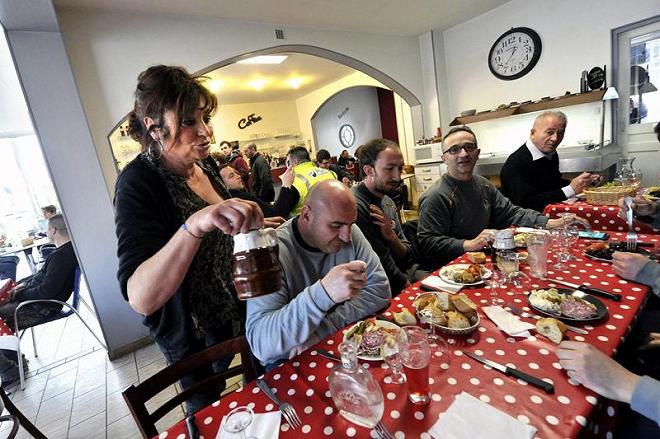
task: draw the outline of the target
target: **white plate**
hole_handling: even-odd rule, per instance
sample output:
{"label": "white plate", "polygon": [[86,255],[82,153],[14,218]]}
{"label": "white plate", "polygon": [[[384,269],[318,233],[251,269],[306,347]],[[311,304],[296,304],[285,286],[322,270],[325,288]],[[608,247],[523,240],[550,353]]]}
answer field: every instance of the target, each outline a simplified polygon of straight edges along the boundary
{"label": "white plate", "polygon": [[[394,323],[383,320],[375,320],[376,327],[378,328],[393,329],[400,330],[400,327]],[[357,356],[360,359],[370,361],[380,361],[384,359],[381,355],[375,356],[371,356],[362,354]],[[360,321],[348,328],[348,329],[344,335],[344,341],[346,341],[346,335],[350,330],[362,322]]]}
{"label": "white plate", "polygon": [[482,280],[472,283],[463,283],[455,282],[452,275],[455,270],[464,270],[468,268],[471,264],[452,264],[454,265],[449,265],[442,268],[439,273],[439,277],[446,282],[456,285],[470,286],[471,285],[479,285],[483,283],[483,279],[489,278],[492,274],[492,272],[484,267],[480,267],[482,272],[481,276]]}

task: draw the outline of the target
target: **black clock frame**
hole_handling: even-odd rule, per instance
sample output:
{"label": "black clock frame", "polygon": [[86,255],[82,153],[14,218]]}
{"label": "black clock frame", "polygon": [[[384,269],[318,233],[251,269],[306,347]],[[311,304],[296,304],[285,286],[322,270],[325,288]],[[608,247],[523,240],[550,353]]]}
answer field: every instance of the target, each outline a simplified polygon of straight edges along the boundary
{"label": "black clock frame", "polygon": [[[529,73],[536,65],[540,57],[542,50],[542,45],[540,37],[538,33],[532,29],[527,27],[515,27],[504,33],[497,38],[490,49],[488,56],[488,65],[492,74],[499,79],[504,80],[515,80]],[[491,61],[491,57],[496,46],[500,41],[508,35],[517,32],[526,33],[532,40],[535,46],[535,50],[533,54],[532,59],[528,65],[522,70],[514,75],[508,76],[501,75],[494,70]]]}

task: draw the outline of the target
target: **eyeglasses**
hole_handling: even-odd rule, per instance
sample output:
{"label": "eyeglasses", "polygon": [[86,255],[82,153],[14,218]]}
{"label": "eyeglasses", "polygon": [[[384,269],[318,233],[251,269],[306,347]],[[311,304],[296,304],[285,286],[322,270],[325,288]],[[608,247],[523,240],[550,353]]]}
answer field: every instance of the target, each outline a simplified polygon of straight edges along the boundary
{"label": "eyeglasses", "polygon": [[322,165],[329,165],[331,162],[329,160],[325,160],[320,163]]}
{"label": "eyeglasses", "polygon": [[472,143],[468,143],[460,145],[455,145],[444,151],[444,153],[448,153],[452,155],[456,155],[460,153],[461,149],[463,149],[468,153],[474,152],[477,148],[477,145]]}

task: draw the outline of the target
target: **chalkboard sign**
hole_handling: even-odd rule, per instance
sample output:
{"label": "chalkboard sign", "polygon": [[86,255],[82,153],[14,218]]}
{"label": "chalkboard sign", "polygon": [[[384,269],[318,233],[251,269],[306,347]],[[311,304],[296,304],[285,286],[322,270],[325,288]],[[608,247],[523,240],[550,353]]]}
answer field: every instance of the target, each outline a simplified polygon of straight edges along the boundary
{"label": "chalkboard sign", "polygon": [[605,81],[605,74],[604,70],[600,67],[593,67],[589,72],[587,76],[587,83],[591,90],[599,89],[602,87]]}

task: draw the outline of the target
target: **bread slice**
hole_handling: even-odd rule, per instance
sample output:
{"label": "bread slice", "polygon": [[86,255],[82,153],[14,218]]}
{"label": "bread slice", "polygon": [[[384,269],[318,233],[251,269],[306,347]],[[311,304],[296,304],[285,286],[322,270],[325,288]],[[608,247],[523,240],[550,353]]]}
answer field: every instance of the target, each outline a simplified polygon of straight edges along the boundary
{"label": "bread slice", "polygon": [[462,313],[466,313],[474,311],[477,309],[477,305],[470,299],[464,294],[460,294],[451,297],[451,301],[454,306],[458,311]]}
{"label": "bread slice", "polygon": [[404,307],[401,312],[397,313],[393,313],[393,316],[395,323],[401,326],[410,325],[416,325],[417,321],[415,317],[408,309]]}
{"label": "bread slice", "polygon": [[558,345],[562,340],[566,331],[566,326],[560,321],[554,318],[542,318],[537,321],[536,326],[537,332],[547,338]]}
{"label": "bread slice", "polygon": [[482,264],[486,262],[486,256],[484,252],[469,252],[468,251],[467,256],[470,261],[475,264]]}
{"label": "bread slice", "polygon": [[455,311],[450,311],[446,313],[448,321],[448,327],[455,329],[462,329],[467,328],[471,326],[468,318],[459,312]]}
{"label": "bread slice", "polygon": [[425,308],[429,305],[436,300],[435,294],[429,293],[422,293],[415,298],[413,302],[413,306],[414,306],[416,310],[421,310]]}
{"label": "bread slice", "polygon": [[444,311],[450,311],[455,309],[455,308],[451,300],[451,296],[449,293],[445,292],[438,292],[436,302],[438,303],[440,308]]}

